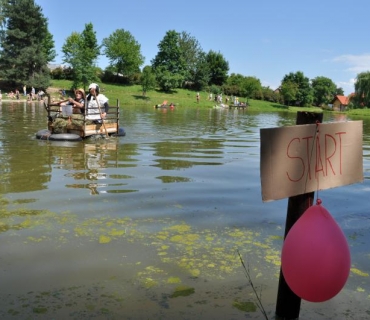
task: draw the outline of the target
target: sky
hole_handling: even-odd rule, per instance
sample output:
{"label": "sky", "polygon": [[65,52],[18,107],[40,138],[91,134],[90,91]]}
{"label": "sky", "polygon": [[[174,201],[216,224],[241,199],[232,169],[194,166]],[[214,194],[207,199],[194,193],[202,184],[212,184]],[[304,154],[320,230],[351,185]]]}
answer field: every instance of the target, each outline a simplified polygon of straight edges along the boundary
{"label": "sky", "polygon": [[[158,45],[168,30],[185,31],[198,41],[204,52],[214,51],[220,52],[229,64],[229,74],[234,73],[258,78],[263,85],[274,89],[278,88],[285,75],[290,73],[300,71],[310,79],[322,76],[329,78],[348,95],[354,91],[354,81],[359,72],[370,71],[370,0],[312,0],[308,1],[290,0],[236,0],[222,1],[190,0],[184,1],[172,0],[103,0],[35,0],[48,20],[49,31],[53,36],[57,56],[54,63],[63,63],[62,47],[67,37],[74,32],[82,32],[86,24],[92,22],[99,44],[119,28],[129,32],[141,46],[141,52],[145,59],[144,66],[149,65],[158,52]],[[109,60],[103,56],[98,59],[98,66],[104,69],[108,66]]]}

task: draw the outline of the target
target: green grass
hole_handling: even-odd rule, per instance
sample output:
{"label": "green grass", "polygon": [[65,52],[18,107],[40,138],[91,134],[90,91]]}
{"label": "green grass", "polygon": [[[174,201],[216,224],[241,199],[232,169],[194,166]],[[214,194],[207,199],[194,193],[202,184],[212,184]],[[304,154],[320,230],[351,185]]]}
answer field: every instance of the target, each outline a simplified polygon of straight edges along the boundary
{"label": "green grass", "polygon": [[370,109],[366,108],[367,109],[351,109],[343,113],[350,115],[351,116],[357,116],[361,117],[370,116]]}
{"label": "green grass", "polygon": [[[128,86],[109,84],[101,84],[100,86],[104,93],[109,99],[111,104],[115,104],[115,102],[118,98],[121,107],[126,106],[136,107],[147,106],[153,106],[157,104],[161,104],[165,99],[169,103],[173,102],[178,107],[190,107],[211,108],[217,104],[213,101],[207,100],[208,92],[200,92],[200,102],[196,103],[196,91],[181,89],[177,89],[169,93],[168,93],[157,90],[148,91],[146,96],[142,96],[142,90],[140,85]],[[312,107],[312,108],[289,107],[276,103],[250,99],[248,101],[249,105],[248,110],[252,111],[271,112],[284,110],[290,112],[304,111],[317,112],[322,112],[321,108]],[[62,88],[66,89],[71,87],[72,82],[67,80],[52,80],[52,88],[62,89]],[[56,98],[58,95],[57,91],[50,94]],[[246,101],[246,99],[240,99],[240,101]]]}
{"label": "green grass", "polygon": [[[178,107],[190,107],[211,108],[217,104],[213,101],[207,100],[208,92],[200,92],[201,99],[199,103],[196,102],[196,91],[181,89],[177,89],[172,92],[168,93],[157,90],[148,91],[146,96],[142,96],[142,90],[140,85],[129,86],[109,84],[100,84],[104,94],[110,99],[110,104],[115,105],[118,98],[121,107],[128,106],[132,107],[153,106],[161,103],[166,100],[170,103],[172,102]],[[248,108],[249,111],[264,112],[270,112],[283,111],[295,113],[298,111],[319,112],[324,111],[320,108],[316,107],[289,107],[277,103],[265,101],[249,99],[248,102],[250,106]],[[67,89],[67,94],[73,96],[73,92],[68,92],[72,85],[72,81],[66,80],[52,80],[51,85],[47,92],[54,98],[61,98],[57,89]],[[352,109],[345,112],[333,112],[336,113],[343,113],[351,116],[362,117],[366,117],[370,116],[370,109]],[[20,100],[26,99],[21,89],[21,93]],[[3,100],[6,99],[5,94],[6,90],[3,90]],[[239,101],[246,101],[246,99],[240,98]]]}

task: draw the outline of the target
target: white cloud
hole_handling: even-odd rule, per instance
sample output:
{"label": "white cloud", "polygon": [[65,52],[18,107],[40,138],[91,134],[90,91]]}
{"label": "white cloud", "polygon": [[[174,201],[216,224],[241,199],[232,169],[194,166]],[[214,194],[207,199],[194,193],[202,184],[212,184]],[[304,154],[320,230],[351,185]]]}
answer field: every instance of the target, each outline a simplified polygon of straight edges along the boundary
{"label": "white cloud", "polygon": [[357,74],[361,72],[369,71],[370,69],[370,54],[355,55],[351,55],[350,54],[346,55],[342,55],[334,58],[333,61],[336,62],[341,62],[349,66],[346,70],[347,71]]}
{"label": "white cloud", "polygon": [[347,81],[340,81],[336,82],[336,84],[337,86],[342,88],[344,91],[346,95],[350,95],[349,94],[354,92],[354,88],[355,78],[352,78]]}

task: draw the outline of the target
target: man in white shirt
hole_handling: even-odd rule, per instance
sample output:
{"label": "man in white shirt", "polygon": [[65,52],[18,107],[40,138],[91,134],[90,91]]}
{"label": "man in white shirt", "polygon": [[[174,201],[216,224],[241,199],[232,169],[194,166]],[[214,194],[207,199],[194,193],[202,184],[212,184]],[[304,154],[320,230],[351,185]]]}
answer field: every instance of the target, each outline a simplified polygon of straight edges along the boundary
{"label": "man in white shirt", "polygon": [[91,120],[95,123],[102,123],[102,121],[106,116],[109,109],[108,100],[108,99],[105,95],[100,93],[100,89],[98,85],[95,83],[91,83],[89,86],[89,93],[86,98],[87,102],[86,119]]}

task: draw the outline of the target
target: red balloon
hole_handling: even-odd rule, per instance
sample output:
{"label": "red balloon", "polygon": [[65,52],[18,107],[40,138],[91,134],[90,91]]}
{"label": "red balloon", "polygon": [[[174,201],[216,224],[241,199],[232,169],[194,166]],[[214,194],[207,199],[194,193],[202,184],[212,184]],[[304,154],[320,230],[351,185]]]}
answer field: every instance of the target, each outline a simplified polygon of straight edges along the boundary
{"label": "red balloon", "polygon": [[347,241],[341,229],[329,212],[322,205],[314,205],[307,209],[289,231],[283,244],[281,261],[282,265],[282,271],[285,279],[291,290],[298,296],[305,300],[313,302],[320,302],[328,300],[338,294],[345,284],[348,278],[350,270],[350,253]]}

